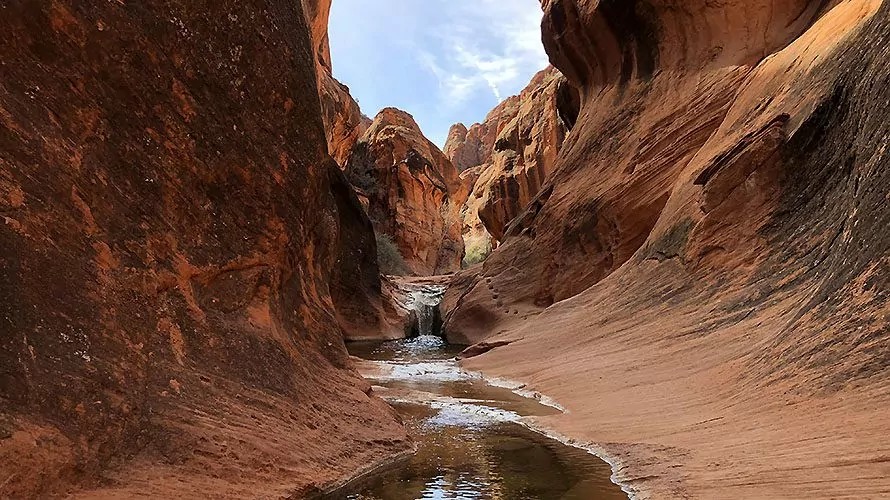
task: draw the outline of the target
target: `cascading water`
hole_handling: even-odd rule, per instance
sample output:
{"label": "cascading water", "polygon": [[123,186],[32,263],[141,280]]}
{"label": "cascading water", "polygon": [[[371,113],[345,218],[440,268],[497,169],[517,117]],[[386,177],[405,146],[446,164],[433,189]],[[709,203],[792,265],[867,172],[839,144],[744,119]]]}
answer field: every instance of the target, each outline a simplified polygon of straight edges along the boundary
{"label": "cascading water", "polygon": [[438,336],[441,332],[441,319],[439,311],[439,306],[443,299],[446,287],[437,285],[422,285],[421,287],[410,292],[405,305],[407,309],[415,313],[417,322],[416,334],[421,337],[428,336]]}
{"label": "cascading water", "polygon": [[399,413],[417,447],[414,455],[319,496],[325,500],[414,500],[419,498],[478,499],[548,498],[595,500],[628,500],[623,491],[610,480],[612,472],[609,465],[586,452],[546,438],[530,430],[526,418],[558,415],[561,411],[554,405],[548,407],[540,396],[529,398],[505,388],[492,386],[479,375],[463,370],[456,357],[464,347],[450,344],[444,339],[439,308],[447,287],[426,280],[422,282],[405,280],[397,284],[396,296],[410,328],[409,338],[396,341],[355,342],[348,344],[350,354],[363,360],[356,365],[373,386],[372,391],[390,402]]}

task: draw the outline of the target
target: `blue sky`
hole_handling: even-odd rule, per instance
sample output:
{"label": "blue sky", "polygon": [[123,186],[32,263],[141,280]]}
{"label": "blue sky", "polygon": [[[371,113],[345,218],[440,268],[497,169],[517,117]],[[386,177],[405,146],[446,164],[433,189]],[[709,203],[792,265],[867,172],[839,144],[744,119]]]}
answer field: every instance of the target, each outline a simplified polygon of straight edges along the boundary
{"label": "blue sky", "polygon": [[481,120],[501,100],[522,90],[536,72],[547,67],[548,61],[540,40],[541,9],[539,0],[333,0],[329,31],[334,76],[349,87],[352,94],[359,102],[364,113],[372,117],[383,107],[395,106],[411,113],[429,138],[441,147],[452,124],[462,122],[468,126]]}

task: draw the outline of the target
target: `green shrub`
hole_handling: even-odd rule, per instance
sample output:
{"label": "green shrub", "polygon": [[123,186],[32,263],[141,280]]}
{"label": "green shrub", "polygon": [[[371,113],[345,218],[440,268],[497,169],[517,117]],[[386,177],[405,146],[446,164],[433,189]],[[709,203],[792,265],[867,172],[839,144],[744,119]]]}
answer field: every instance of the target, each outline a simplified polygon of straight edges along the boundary
{"label": "green shrub", "polygon": [[382,274],[391,275],[404,275],[409,274],[409,270],[403,257],[392,237],[387,234],[376,234],[377,245],[378,264]]}
{"label": "green shrub", "polygon": [[490,240],[487,238],[483,238],[472,242],[467,245],[465,256],[462,262],[463,267],[467,268],[485,261],[492,252],[492,246]]}
{"label": "green shrub", "polygon": [[349,158],[345,172],[348,181],[354,186],[360,189],[370,196],[375,195],[379,189],[379,183],[373,172],[375,168],[375,163],[368,144],[364,142],[359,142],[354,147]]}

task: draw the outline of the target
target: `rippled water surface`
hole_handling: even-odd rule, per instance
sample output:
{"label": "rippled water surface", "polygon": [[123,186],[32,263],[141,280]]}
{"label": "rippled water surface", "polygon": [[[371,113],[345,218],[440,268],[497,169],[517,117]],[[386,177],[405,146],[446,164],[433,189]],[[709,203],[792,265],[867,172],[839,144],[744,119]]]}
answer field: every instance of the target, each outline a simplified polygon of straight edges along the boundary
{"label": "rippled water surface", "polygon": [[398,463],[375,475],[349,487],[340,497],[353,500],[476,499],[543,499],[626,500],[627,496],[610,481],[611,467],[594,456],[539,435],[516,423],[524,416],[551,415],[559,411],[506,389],[489,386],[481,379],[460,371],[454,359],[458,349],[447,346],[438,337],[422,337],[409,341],[352,344],[349,351],[354,355],[381,365],[381,375],[372,383],[389,389],[384,395],[400,413],[418,446],[418,451],[409,460]]}

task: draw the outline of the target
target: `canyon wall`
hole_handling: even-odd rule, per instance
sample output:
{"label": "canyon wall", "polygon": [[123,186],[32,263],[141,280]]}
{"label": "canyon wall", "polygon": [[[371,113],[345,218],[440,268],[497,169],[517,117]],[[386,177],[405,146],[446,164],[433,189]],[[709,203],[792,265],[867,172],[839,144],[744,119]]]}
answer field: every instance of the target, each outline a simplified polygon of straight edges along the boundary
{"label": "canyon wall", "polygon": [[163,0],[138,3],[52,1],[16,2],[4,5],[0,51],[4,75],[0,97],[0,257],[0,496],[19,498],[83,496],[178,498],[195,495],[229,498],[297,497],[411,446],[394,415],[350,368],[332,298],[339,257],[362,243],[355,235],[371,233],[344,211],[356,212],[356,200],[327,151],[309,29],[299,9],[281,1],[205,2]]}
{"label": "canyon wall", "polygon": [[371,126],[354,148],[347,164],[346,173],[351,183],[359,188],[368,200],[368,212],[378,234],[390,235],[401,253],[410,273],[421,275],[443,274],[459,270],[464,253],[461,229],[460,211],[467,197],[467,190],[453,165],[441,151],[425,137],[411,115],[395,108],[386,108],[376,116]]}
{"label": "canyon wall", "polygon": [[468,226],[474,226],[476,215],[495,240],[502,241],[506,224],[519,214],[538,192],[553,169],[560,148],[577,115],[577,92],[555,68],[551,67],[538,73],[519,95],[507,99],[491,112],[483,123],[474,125],[464,134],[465,127],[460,123],[452,127],[445,149],[447,155],[462,172],[476,168],[480,172],[470,195],[472,208],[468,211]]}
{"label": "canyon wall", "polygon": [[310,28],[310,36],[317,69],[317,77],[322,113],[329,153],[340,167],[344,167],[353,147],[370,125],[371,120],[362,113],[359,105],[350,94],[348,88],[333,77],[328,31],[329,19],[332,0],[302,0],[302,7]]}
{"label": "canyon wall", "polygon": [[474,167],[491,163],[493,153],[496,140],[502,128],[516,116],[520,99],[518,95],[509,97],[500,103],[488,114],[483,122],[472,125],[469,129],[462,123],[455,124],[451,128],[443,151],[459,171],[463,172]]}
{"label": "canyon wall", "polygon": [[503,345],[465,363],[470,368],[524,382],[564,404],[570,413],[539,422],[614,459],[617,477],[640,498],[877,498],[890,489],[890,442],[887,438],[888,339],[890,238],[888,124],[890,96],[890,6],[876,0],[761,2],[544,0],[544,41],[552,62],[581,90],[581,114],[540,194],[509,227],[504,242],[480,270],[455,276],[448,300],[448,337],[465,342],[488,341],[475,352]]}
{"label": "canyon wall", "polygon": [[400,335],[402,329],[392,324],[391,306],[384,297],[377,255],[377,246],[373,227],[361,202],[342,171],[352,148],[370,124],[370,120],[363,115],[346,87],[333,78],[328,33],[328,24],[331,5],[331,0],[302,0],[302,6],[310,31],[310,37],[313,47],[323,122],[329,152],[337,162],[328,169],[332,192],[337,206],[339,234],[337,241],[335,262],[331,277],[331,294],[339,322],[346,340]]}

